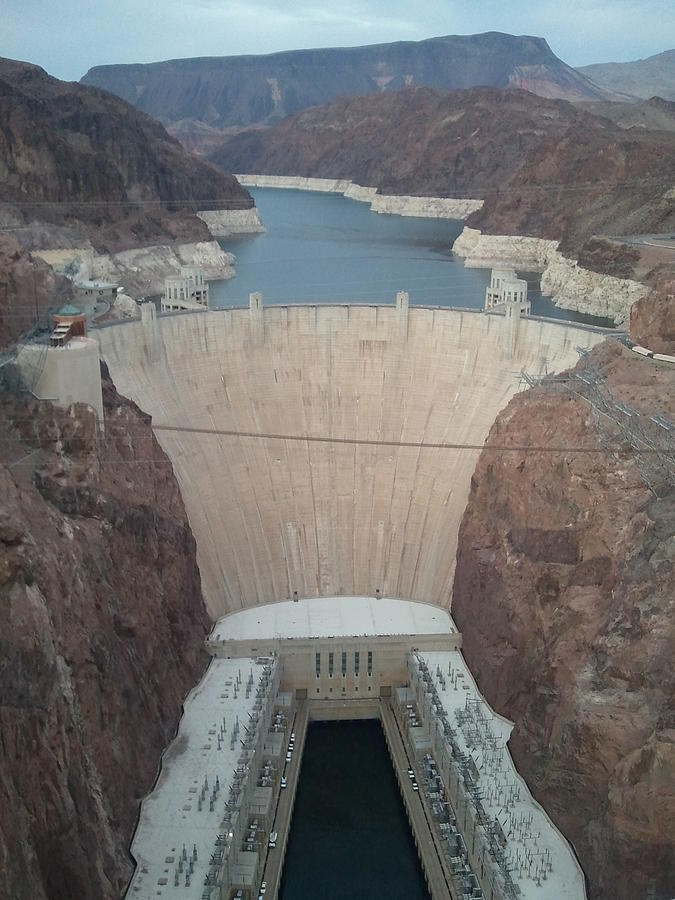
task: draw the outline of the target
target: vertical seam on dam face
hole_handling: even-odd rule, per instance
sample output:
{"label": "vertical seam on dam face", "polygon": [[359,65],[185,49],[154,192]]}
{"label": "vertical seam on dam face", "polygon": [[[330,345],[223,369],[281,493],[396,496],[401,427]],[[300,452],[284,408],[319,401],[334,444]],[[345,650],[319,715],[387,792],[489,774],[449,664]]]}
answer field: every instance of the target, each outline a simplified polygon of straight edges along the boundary
{"label": "vertical seam on dam face", "polygon": [[[155,425],[231,432],[230,437],[158,429],[155,434],[174,465],[195,537],[205,597],[212,615],[303,593],[315,596],[335,594],[398,596],[448,606],[458,533],[478,452],[429,446],[451,437],[452,443],[482,445],[498,412],[518,389],[520,370],[555,372],[576,364],[576,346],[591,347],[605,336],[567,323],[520,320],[513,341],[513,324],[493,316],[410,307],[407,339],[401,338],[396,307],[323,306],[264,309],[264,327],[258,341],[251,340],[248,309],[169,317],[101,329],[98,333],[101,350],[117,388],[152,416]],[[392,447],[340,444],[340,439],[391,442]],[[332,443],[283,440],[284,435],[334,439]],[[428,446],[394,446],[399,441]],[[233,436],[236,431],[261,437]]]}

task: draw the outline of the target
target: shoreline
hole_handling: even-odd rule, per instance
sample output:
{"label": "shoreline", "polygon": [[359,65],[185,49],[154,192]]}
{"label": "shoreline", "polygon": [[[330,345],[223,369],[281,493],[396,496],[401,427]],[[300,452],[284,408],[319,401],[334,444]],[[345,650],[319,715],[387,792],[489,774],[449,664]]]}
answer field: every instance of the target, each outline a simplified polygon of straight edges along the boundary
{"label": "shoreline", "polygon": [[274,176],[250,174],[239,174],[234,175],[243,187],[271,188],[342,194],[346,198],[370,204],[371,211],[381,214],[428,218],[445,218],[463,220],[482,207],[484,201],[477,199],[461,199],[413,196],[409,195],[381,195],[377,193],[377,188],[359,185],[348,179],[328,179],[288,176]]}
{"label": "shoreline", "polygon": [[466,225],[452,247],[454,253],[463,258],[466,267],[483,268],[511,267],[521,271],[541,272],[541,293],[550,296],[557,307],[612,320],[617,327],[629,321],[631,305],[649,293],[649,287],[636,281],[605,275],[580,267],[577,261],[566,257],[558,250],[559,241],[524,236],[498,235],[487,235]]}
{"label": "shoreline", "polygon": [[[208,281],[229,279],[235,276],[235,255],[220,248],[217,238],[225,238],[243,234],[259,234],[267,231],[256,206],[244,210],[217,210],[201,211],[196,214],[206,224],[213,239],[206,241],[148,245],[109,254],[98,253],[89,241],[78,247],[38,249],[31,251],[32,255],[41,259],[55,271],[73,280],[105,280],[119,284],[127,297],[134,301],[164,293],[164,278],[179,274],[182,265],[201,265]],[[132,315],[129,307],[126,314]]]}
{"label": "shoreline", "polygon": [[[111,254],[98,254],[90,243],[74,248],[45,249],[30,251],[60,273],[74,280],[106,280],[121,284],[125,294],[134,300],[162,294],[165,278],[178,273],[182,265],[202,265],[208,281],[232,279],[235,275],[236,256],[222,249],[216,239],[245,234],[260,234],[267,231],[255,206],[247,210],[224,210],[202,211],[197,214],[207,225],[214,239],[200,242],[151,245]],[[489,235],[465,225],[452,246],[452,252],[463,259],[465,267],[489,269],[503,267],[539,273],[542,294],[549,295],[556,307],[614,321],[615,326],[622,326],[629,320],[631,305],[649,293],[649,287],[636,281],[592,272],[560,253],[558,241],[518,235]],[[241,184],[249,187],[287,189],[340,194],[349,199],[369,203],[372,211],[379,214],[463,220],[473,211],[467,205],[482,205],[482,201],[404,196],[398,197],[378,195],[376,189],[355,184],[348,180],[255,175],[236,175]]]}
{"label": "shoreline", "polygon": [[57,272],[75,281],[84,280],[101,280],[114,282],[124,288],[124,293],[136,300],[163,293],[165,278],[180,272],[181,265],[201,265],[204,269],[208,280],[230,279],[235,275],[235,256],[223,250],[215,239],[210,241],[175,244],[150,245],[112,254],[98,254],[91,245],[66,249],[34,250],[31,255],[41,258]]}
{"label": "shoreline", "polygon": [[[541,294],[549,295],[556,307],[614,321],[616,327],[629,321],[631,305],[649,293],[649,288],[637,281],[597,273],[579,266],[576,260],[565,257],[559,250],[559,241],[518,235],[487,235],[466,225],[451,249],[456,255],[463,258],[465,267],[490,269],[507,266],[517,270],[541,273]],[[236,178],[244,187],[286,189],[341,194],[346,198],[369,203],[372,211],[383,214],[464,220],[483,205],[483,201],[406,196],[378,195],[377,189],[356,184],[348,179],[326,179],[305,177],[237,174]]]}

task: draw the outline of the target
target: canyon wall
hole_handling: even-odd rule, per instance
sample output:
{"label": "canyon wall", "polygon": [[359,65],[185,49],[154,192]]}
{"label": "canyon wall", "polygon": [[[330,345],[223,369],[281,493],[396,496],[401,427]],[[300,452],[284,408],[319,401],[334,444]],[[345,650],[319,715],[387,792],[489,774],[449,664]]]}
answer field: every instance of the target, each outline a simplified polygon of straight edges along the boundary
{"label": "canyon wall", "polygon": [[0,393],[0,496],[0,614],[0,896],[12,900],[118,900],[131,874],[132,864],[127,848],[133,832],[140,798],[152,787],[161,752],[175,732],[184,695],[199,678],[207,662],[201,645],[209,624],[203,604],[194,544],[171,465],[152,434],[148,417],[117,394],[108,379],[104,385],[106,434],[99,434],[92,412],[81,405],[66,410]]}
{"label": "canyon wall", "polygon": [[101,329],[96,333],[117,388],[151,414],[158,438],[173,462],[197,543],[199,564],[207,603],[213,615],[293,596],[384,595],[450,606],[457,533],[477,455],[498,411],[520,387],[521,368],[536,374],[563,369],[577,360],[576,346],[591,347],[605,336],[569,323],[515,322],[477,312],[411,308],[408,315],[394,307],[316,305],[213,311],[198,315],[167,316]]}
{"label": "canyon wall", "polygon": [[[484,88],[453,91],[413,88],[397,92],[345,97],[286,118],[269,129],[252,128],[229,135],[220,146],[209,145],[209,157],[225,171],[268,173],[276,175],[344,179],[376,187],[380,195],[453,198],[481,198],[484,202],[468,218],[471,226],[493,234],[524,235],[559,241],[561,251],[570,258],[581,258],[597,236],[667,233],[675,229],[675,207],[672,196],[675,173],[675,135],[659,126],[625,129],[601,115],[562,101],[546,100],[527,91]],[[611,275],[618,274],[612,265],[598,270]]]}
{"label": "canyon wall", "polygon": [[[29,232],[37,221],[63,227],[90,240],[100,252],[113,252],[157,244],[198,242],[208,238],[208,230],[195,211],[205,209],[248,209],[254,205],[250,196],[233,177],[185,151],[176,139],[169,136],[161,124],[107,92],[52,78],[36,65],[0,58],[0,225],[24,228]],[[57,242],[47,246],[65,246]]]}
{"label": "canyon wall", "polygon": [[[493,707],[516,723],[509,743],[518,767],[539,801],[576,848],[590,884],[590,898],[670,900],[675,888],[675,795],[675,733],[672,652],[675,641],[675,487],[672,480],[661,483],[658,471],[647,471],[659,496],[651,492],[643,476],[644,464],[652,467],[656,457],[635,457],[620,432],[600,431],[590,405],[575,390],[584,383],[573,379],[571,392],[538,389],[517,395],[498,417],[488,441],[534,447],[554,443],[570,449],[563,452],[483,453],[477,465],[460,531],[452,612],[463,635],[463,651],[482,691]],[[604,378],[600,391],[648,417],[656,412],[674,420],[675,371],[632,354],[615,341],[594,350],[587,362]],[[583,452],[600,450],[609,441],[619,452]]]}
{"label": "canyon wall", "polygon": [[497,266],[510,266],[522,271],[541,271],[541,289],[544,294],[550,294],[557,306],[612,320],[617,324],[628,323],[632,304],[649,293],[648,287],[635,281],[602,274],[583,268],[560,253],[557,241],[521,236],[483,234],[477,229],[465,227],[453,246],[453,253],[465,258],[465,265],[478,268],[491,268]]}

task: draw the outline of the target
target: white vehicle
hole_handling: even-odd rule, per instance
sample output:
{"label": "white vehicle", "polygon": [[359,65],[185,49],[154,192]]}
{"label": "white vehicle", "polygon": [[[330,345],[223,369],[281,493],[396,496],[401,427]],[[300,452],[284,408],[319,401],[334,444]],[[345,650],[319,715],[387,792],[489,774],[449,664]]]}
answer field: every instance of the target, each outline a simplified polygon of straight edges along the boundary
{"label": "white vehicle", "polygon": [[418,792],[419,791],[419,787],[417,783],[413,781],[412,788],[414,792]]}
{"label": "white vehicle", "polygon": [[290,763],[292,759],[292,755],[289,751],[286,756],[286,763]]}
{"label": "white vehicle", "polygon": [[287,781],[286,777],[282,777],[281,782],[281,789],[285,789],[287,786]]}
{"label": "white vehicle", "polygon": [[266,881],[263,881],[260,888],[260,895],[265,894],[267,886]]}
{"label": "white vehicle", "polygon": [[292,732],[290,737],[293,742],[295,739],[295,732]]}

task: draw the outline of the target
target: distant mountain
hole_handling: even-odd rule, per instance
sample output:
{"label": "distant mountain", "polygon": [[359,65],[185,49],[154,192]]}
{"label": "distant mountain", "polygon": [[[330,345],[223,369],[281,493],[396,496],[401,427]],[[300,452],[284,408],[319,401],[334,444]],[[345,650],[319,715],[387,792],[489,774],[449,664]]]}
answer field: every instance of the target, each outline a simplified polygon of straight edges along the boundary
{"label": "distant mountain", "polygon": [[340,96],[387,92],[418,84],[448,88],[467,88],[478,85],[523,88],[546,97],[580,100],[610,99],[610,95],[556,57],[542,38],[492,32],[478,35],[438,37],[418,42],[402,42],[361,47],[289,51],[267,55],[183,59],[143,65],[110,65],[91,68],[81,82],[106,89],[166,123],[182,122],[182,133],[186,133],[186,122],[193,120],[219,129],[273,122],[305,108],[326,103]]}
{"label": "distant mountain", "polygon": [[624,129],[637,128],[655,131],[675,132],[675,102],[666,100],[656,96],[649,99],[629,102],[609,101],[594,102],[590,101],[580,102],[575,105],[595,115],[604,116],[610,119]]}
{"label": "distant mountain", "polygon": [[675,135],[638,129],[626,131],[606,118],[588,113],[565,101],[543,99],[525,91],[476,88],[460,92],[417,87],[396,93],[347,98],[296,114],[270,129],[257,129],[231,136],[210,158],[228,171],[347,179],[378,188],[381,193],[483,198],[485,207],[469,219],[469,224],[495,233],[524,234],[562,240],[564,248],[576,250],[595,233],[655,232],[675,228],[675,209],[670,192],[675,179]]}
{"label": "distant mountain", "polygon": [[205,161],[193,157],[153,119],[123,101],[100,90],[54,79],[37,66],[0,58],[0,223],[18,225],[40,221],[82,230],[101,249],[115,250],[173,239],[192,240],[210,239],[207,228],[193,213],[198,209],[252,207],[252,197],[232,178]]}
{"label": "distant mountain", "polygon": [[595,64],[577,68],[578,72],[594,81],[608,91],[646,99],[656,96],[669,100],[675,100],[675,48],[644,59],[622,63]]}

